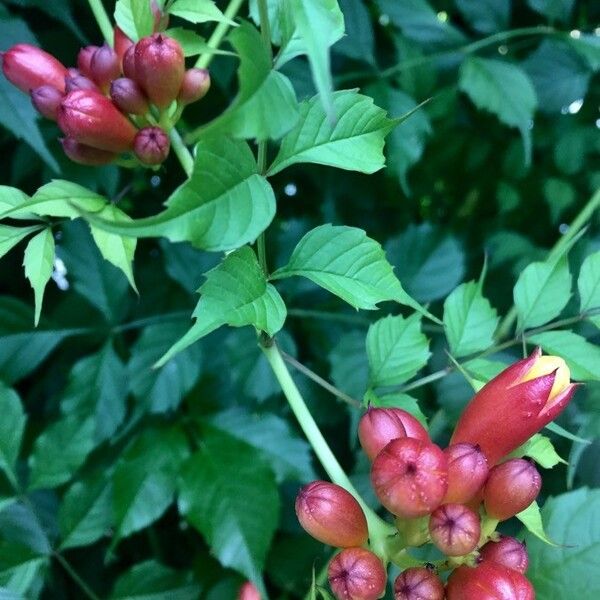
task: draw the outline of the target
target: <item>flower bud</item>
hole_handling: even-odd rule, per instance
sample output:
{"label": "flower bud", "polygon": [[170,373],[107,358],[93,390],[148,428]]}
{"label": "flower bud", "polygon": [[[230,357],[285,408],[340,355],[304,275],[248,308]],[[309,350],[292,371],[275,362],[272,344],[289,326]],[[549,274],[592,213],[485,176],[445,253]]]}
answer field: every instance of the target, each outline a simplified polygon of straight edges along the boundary
{"label": "flower bud", "polygon": [[148,101],[140,87],[134,80],[127,78],[120,78],[113,81],[111,85],[110,92],[111,97],[116,106],[124,113],[139,115],[144,115],[149,109],[149,105]]}
{"label": "flower bud", "polygon": [[31,91],[31,97],[32,103],[36,110],[47,118],[56,121],[59,108],[64,96],[58,89],[50,85],[43,85]]}
{"label": "flower bud", "polygon": [[429,530],[432,541],[438,549],[448,556],[462,556],[469,553],[476,548],[481,534],[480,520],[478,515],[470,509],[460,504],[452,503],[440,506],[432,513],[429,523]]}
{"label": "flower bud", "polygon": [[559,415],[573,396],[576,386],[570,383],[570,373],[564,361],[557,357],[543,357],[539,348],[528,357],[513,364],[489,382],[478,392],[467,406],[460,418],[451,440],[452,444],[466,442],[479,445],[486,456],[490,467],[521,445]]}
{"label": "flower bud", "polygon": [[109,164],[116,158],[117,154],[79,143],[71,138],[65,138],[60,140],[66,155],[73,161],[80,164],[92,166],[97,166]]}
{"label": "flower bud", "polygon": [[529,563],[528,556],[525,544],[512,537],[502,536],[499,541],[491,541],[485,544],[480,550],[480,556],[482,560],[497,563],[514,570],[522,574],[526,572]]}
{"label": "flower bud", "polygon": [[540,474],[532,463],[524,459],[518,458],[509,460],[492,468],[484,488],[484,506],[488,515],[499,520],[505,520],[517,514],[529,506],[536,498],[540,491],[542,482]]}
{"label": "flower bud", "polygon": [[82,74],[77,74],[79,75],[67,76],[65,79],[65,89],[67,93],[77,90],[91,90],[99,92],[99,89],[95,83],[90,79]]}
{"label": "flower bud", "polygon": [[137,81],[136,77],[135,60],[135,50],[136,46],[134,45],[127,49],[123,57],[122,62],[122,69],[125,76],[126,77]]}
{"label": "flower bud", "polygon": [[237,598],[237,600],[261,600],[261,594],[251,581],[246,581],[242,586],[239,591]]}
{"label": "flower bud", "polygon": [[425,567],[414,567],[405,570],[397,577],[394,583],[394,600],[443,600],[445,592],[442,582],[433,570]]}
{"label": "flower bud", "polygon": [[361,546],[368,540],[368,531],[367,522],[362,509],[355,498],[343,488],[335,484],[323,481],[315,481],[303,487],[298,494],[295,505],[296,512],[299,522],[307,532],[322,543],[341,548]]}
{"label": "flower bud", "polygon": [[90,45],[81,49],[78,54],[77,61],[77,65],[80,72],[87,77],[90,78],[92,77],[91,64],[92,58],[96,51],[99,50],[99,47],[94,45]]}
{"label": "flower bud", "polygon": [[63,93],[65,90],[65,78],[68,70],[53,56],[37,47],[27,44],[16,44],[2,55],[2,69],[5,76],[9,81],[23,92],[28,93],[32,90],[45,85],[51,85]]}
{"label": "flower bud", "polygon": [[177,98],[184,77],[185,63],[183,51],[178,41],[159,33],[142,39],[135,45],[135,78],[140,84],[153,104],[161,108],[166,108],[171,102]]}
{"label": "flower bud", "polygon": [[380,559],[373,553],[362,548],[349,548],[342,551],[332,559],[329,565],[328,572],[329,583],[333,593],[338,600],[376,600],[384,594],[387,580],[386,570]]}
{"label": "flower bud", "polygon": [[147,127],[140,130],[135,137],[134,144],[134,152],[138,159],[144,164],[152,166],[161,164],[167,158],[170,148],[170,140],[167,134],[159,127]]}
{"label": "flower bud", "polygon": [[394,514],[403,518],[414,518],[427,515],[439,506],[447,490],[448,485],[446,456],[438,446],[413,438],[399,438],[391,441],[376,457],[371,469],[371,479],[374,490],[384,507]]}
{"label": "flower bud", "polygon": [[111,152],[120,153],[131,149],[137,130],[132,124],[117,108],[111,101],[100,93],[88,90],[77,90],[69,93],[63,101],[58,112],[58,125],[66,135],[83,144]]}
{"label": "flower bud", "polygon": [[472,444],[463,443],[451,445],[443,451],[448,459],[448,490],[444,499],[444,503],[466,503],[473,499],[482,488],[488,475],[489,470],[486,457],[478,446]]}
{"label": "flower bud", "polygon": [[454,570],[449,578],[446,590],[446,600],[535,600],[535,593],[531,584],[522,574],[496,563],[485,561],[475,567],[461,566]]}
{"label": "flower bud", "polygon": [[408,437],[419,439],[424,442],[430,441],[427,431],[411,414],[399,408],[378,408],[370,407],[361,418],[358,428],[358,434],[361,445],[370,460],[374,460],[377,455],[388,443],[394,439]]}
{"label": "flower bud", "polygon": [[120,76],[121,72],[121,66],[119,58],[116,52],[109,45],[105,44],[93,54],[90,65],[92,80],[105,90],[109,84]]}
{"label": "flower bud", "polygon": [[197,101],[204,97],[209,90],[211,83],[210,75],[207,69],[193,68],[185,72],[182,84],[177,99],[182,104],[189,104]]}
{"label": "flower bud", "polygon": [[118,57],[121,65],[126,51],[134,45],[134,43],[118,26],[114,26],[114,49]]}

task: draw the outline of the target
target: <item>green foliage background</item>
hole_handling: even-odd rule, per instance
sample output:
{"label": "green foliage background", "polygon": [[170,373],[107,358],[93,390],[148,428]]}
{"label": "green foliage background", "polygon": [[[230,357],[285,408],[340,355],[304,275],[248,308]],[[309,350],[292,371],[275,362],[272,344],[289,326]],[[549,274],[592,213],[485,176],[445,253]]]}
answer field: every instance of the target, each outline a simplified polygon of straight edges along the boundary
{"label": "green foliage background", "polygon": [[[280,348],[338,388],[337,397],[294,368],[293,375],[332,448],[364,497],[377,506],[354,432],[363,400],[406,408],[427,421],[434,440],[445,444],[458,415],[476,387],[535,344],[566,358],[576,379],[587,383],[547,436],[562,462],[543,438],[529,453],[546,466],[540,504],[547,534],[557,548],[525,532],[531,555],[530,575],[540,598],[596,598],[600,592],[599,474],[597,456],[600,436],[600,232],[598,210],[600,135],[600,5],[592,0],[462,0],[430,2],[423,0],[269,0],[275,68],[255,26],[258,5],[243,3],[238,15],[246,20],[222,47],[240,55],[241,63],[231,54],[218,54],[210,65],[214,86],[206,99],[185,111],[182,129],[198,142],[195,173],[187,184],[174,152],[159,172],[76,166],[61,155],[55,124],[38,120],[26,97],[0,77],[0,207],[2,213],[37,193],[33,223],[24,210],[0,224],[0,275],[0,593],[3,598],[233,598],[243,579],[252,578],[275,598],[302,598],[331,552],[302,533],[292,511],[298,485],[324,475],[290,412],[249,325],[276,335]],[[38,43],[70,66],[80,46],[101,40],[86,1],[5,0],[0,7],[0,51],[18,42]],[[169,26],[192,28],[207,39],[220,17],[210,2],[197,2],[208,13],[190,15],[177,0]],[[228,200],[206,184],[211,172],[228,173],[231,185],[244,180],[253,194]],[[271,281],[266,281],[250,243],[271,221],[266,236]],[[246,139],[269,140],[268,183]],[[178,353],[159,370],[150,368],[177,342]],[[205,50],[203,39],[187,37],[187,54]],[[224,291],[224,271],[238,283]],[[520,533],[516,519],[506,524],[506,532]],[[399,125],[395,119],[426,103]],[[227,220],[223,206],[230,201],[233,218]],[[291,32],[282,14],[293,15]],[[334,270],[333,247],[341,255]]]}

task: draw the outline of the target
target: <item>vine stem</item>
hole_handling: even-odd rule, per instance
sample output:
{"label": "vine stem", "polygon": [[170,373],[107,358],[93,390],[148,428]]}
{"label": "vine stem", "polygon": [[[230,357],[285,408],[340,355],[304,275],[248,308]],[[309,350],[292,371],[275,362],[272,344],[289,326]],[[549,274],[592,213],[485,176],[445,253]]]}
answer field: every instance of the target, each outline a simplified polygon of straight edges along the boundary
{"label": "vine stem", "polygon": [[170,135],[171,145],[180,162],[180,163],[188,178],[190,177],[193,171],[194,161],[193,157],[188,147],[186,146],[177,129],[174,126],[170,131]]}
{"label": "vine stem", "polygon": [[88,0],[88,3],[103,36],[108,44],[112,46],[114,42],[113,26],[112,25],[108,15],[101,1],[102,0]]}

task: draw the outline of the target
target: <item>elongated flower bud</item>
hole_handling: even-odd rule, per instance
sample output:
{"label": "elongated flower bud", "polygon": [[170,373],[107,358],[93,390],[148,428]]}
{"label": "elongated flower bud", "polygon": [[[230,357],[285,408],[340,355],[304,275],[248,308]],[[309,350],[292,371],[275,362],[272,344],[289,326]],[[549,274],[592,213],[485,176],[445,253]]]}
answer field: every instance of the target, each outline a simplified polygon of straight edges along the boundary
{"label": "elongated flower bud", "polygon": [[96,51],[99,50],[99,46],[91,45],[83,48],[79,51],[77,59],[77,65],[80,72],[87,77],[90,78],[92,77],[91,64],[92,58]]}
{"label": "elongated flower bud", "polygon": [[348,547],[361,546],[368,540],[368,531],[367,522],[362,509],[355,498],[346,490],[335,484],[323,481],[315,481],[303,487],[297,497],[295,507],[298,519],[303,528],[316,539],[331,546],[343,548]]}
{"label": "elongated flower bud", "polygon": [[185,72],[181,87],[177,98],[180,103],[185,104],[189,104],[197,101],[204,97],[209,90],[211,83],[210,75],[207,69],[193,68]]}
{"label": "elongated flower bud", "polygon": [[397,577],[394,583],[394,600],[443,600],[445,592],[442,582],[432,569],[424,567],[414,567],[405,570]]}
{"label": "elongated flower bud", "polygon": [[524,543],[512,537],[502,536],[499,541],[491,541],[485,544],[480,550],[480,556],[483,561],[488,561],[497,563],[517,571],[523,575],[526,571],[529,563],[527,551]]}
{"label": "elongated flower bud", "polygon": [[79,74],[80,75],[67,76],[65,79],[65,88],[67,93],[77,90],[90,90],[94,91],[99,92],[99,88],[97,86],[92,80],[87,77],[83,75]]}
{"label": "elongated flower bud", "polygon": [[535,499],[539,493],[542,482],[540,474],[531,462],[520,458],[509,460],[492,468],[484,488],[484,503],[487,514],[498,520],[505,520],[517,514],[529,506]]}
{"label": "elongated flower bud", "polygon": [[531,356],[513,364],[489,382],[478,392],[467,406],[459,420],[451,440],[452,444],[466,442],[480,446],[487,458],[490,466],[496,464],[500,459],[509,454],[555,418],[566,406],[572,397],[577,386],[569,383],[570,377],[569,369],[561,358],[555,357],[543,357],[540,350],[536,349]]}
{"label": "elongated flower bud", "polygon": [[123,112],[128,114],[143,115],[149,110],[149,104],[147,99],[140,87],[134,80],[127,78],[120,78],[113,81],[111,85],[110,92],[111,97],[116,106]]}
{"label": "elongated flower bud", "polygon": [[45,85],[51,85],[63,93],[65,89],[65,78],[67,70],[55,57],[37,47],[27,44],[18,44],[13,46],[2,55],[2,69],[5,76],[9,81],[23,92],[28,93],[32,90]]}
{"label": "elongated flower bud", "polygon": [[446,600],[535,600],[535,593],[531,584],[522,574],[496,563],[485,561],[475,567],[461,566],[454,570],[449,579],[446,591]]}
{"label": "elongated flower bud", "polygon": [[487,460],[480,448],[472,444],[461,443],[452,445],[444,450],[448,461],[448,490],[443,502],[448,503],[466,503],[473,499],[482,488],[488,475],[489,470]]}
{"label": "elongated flower bud", "polygon": [[45,85],[31,91],[31,97],[32,103],[36,110],[47,118],[56,121],[59,107],[65,95],[51,85]]}
{"label": "elongated flower bud", "polygon": [[92,166],[98,166],[111,163],[117,157],[117,154],[89,146],[80,143],[71,138],[65,138],[60,140],[66,155],[73,161],[80,164]]}
{"label": "elongated flower bud", "polygon": [[92,80],[102,88],[106,89],[111,82],[119,77],[121,73],[121,64],[117,54],[109,45],[105,44],[93,54],[90,65]]}
{"label": "elongated flower bud", "polygon": [[338,600],[375,600],[381,597],[385,591],[387,577],[385,569],[380,559],[374,554],[362,548],[350,548],[344,550],[334,557],[330,563],[328,570],[329,583],[333,593]]}
{"label": "elongated flower bud", "polygon": [[434,444],[411,438],[400,438],[392,441],[379,453],[372,465],[371,480],[375,491],[382,504],[392,513],[403,518],[414,518],[427,515],[438,507],[446,493],[448,485],[447,470],[447,459],[441,449]]}
{"label": "elongated flower bud", "polygon": [[431,515],[429,523],[429,529],[432,541],[446,556],[462,556],[469,553],[476,548],[481,532],[480,521],[479,517],[475,512],[463,505],[454,503],[441,505]]}
{"label": "elongated flower bud", "polygon": [[261,600],[261,594],[251,581],[246,581],[242,586],[239,591],[237,598],[237,600]]}
{"label": "elongated flower bud", "polygon": [[134,45],[134,43],[118,26],[114,26],[114,49],[118,57],[121,65],[123,60],[124,56],[128,49]]}
{"label": "elongated flower bud", "polygon": [[135,47],[135,78],[144,90],[152,103],[161,108],[166,108],[178,96],[184,77],[185,63],[183,51],[180,45],[177,41],[162,34],[158,33],[140,40]]}
{"label": "elongated flower bud", "polygon": [[170,140],[167,134],[159,127],[148,127],[140,130],[137,134],[134,141],[134,152],[138,159],[143,163],[151,166],[160,164],[167,158],[170,148]]}
{"label": "elongated flower bud", "polygon": [[122,62],[122,69],[125,76],[126,77],[137,81],[136,75],[135,60],[135,51],[136,47],[133,45],[127,49],[123,57]]}
{"label": "elongated flower bud", "polygon": [[137,130],[131,123],[116,107],[109,99],[97,92],[85,90],[77,90],[68,94],[61,104],[58,115],[58,123],[61,129],[66,135],[83,144],[111,152],[119,153],[131,149]]}

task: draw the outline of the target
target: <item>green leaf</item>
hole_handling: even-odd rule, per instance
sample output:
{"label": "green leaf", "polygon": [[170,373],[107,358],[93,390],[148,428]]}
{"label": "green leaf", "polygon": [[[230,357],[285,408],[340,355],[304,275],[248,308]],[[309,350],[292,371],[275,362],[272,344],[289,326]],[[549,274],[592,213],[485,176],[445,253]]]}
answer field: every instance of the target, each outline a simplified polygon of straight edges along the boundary
{"label": "green leaf", "polygon": [[[600,308],[600,250],[586,257],[581,267],[577,283],[580,299],[580,312],[583,313],[591,310]],[[590,320],[600,328],[600,315],[590,316]]]}
{"label": "green leaf", "polygon": [[235,327],[251,325],[271,336],[281,329],[286,317],[286,307],[275,287],[267,282],[263,271],[252,249],[246,246],[228,255],[221,264],[207,274],[206,282],[199,289],[201,298],[193,314],[196,322],[188,332],[158,361],[157,365],[162,366],[174,355],[206,335],[225,324]]}
{"label": "green leaf", "polygon": [[560,457],[554,448],[549,438],[538,433],[509,455],[513,458],[520,458],[526,456],[536,461],[541,466],[547,469],[551,468],[560,463],[567,464],[567,462]]}
{"label": "green leaf", "polygon": [[373,65],[375,64],[374,51],[375,53],[375,38],[373,25],[368,8],[361,0],[339,0],[338,3],[342,12],[346,31],[346,35],[335,45],[334,52]]}
{"label": "green leaf", "polygon": [[25,250],[23,265],[25,269],[25,275],[29,280],[34,291],[35,301],[35,310],[34,323],[36,327],[39,323],[45,287],[52,274],[55,255],[55,246],[52,229],[48,227],[39,233],[30,240]]}
{"label": "green leaf", "polygon": [[238,72],[239,92],[235,100],[224,113],[198,130],[196,135],[203,136],[218,133],[230,133],[234,138],[278,139],[291,129],[299,119],[298,106],[294,90],[288,78],[282,74],[273,70],[271,57],[261,38],[260,33],[249,23],[245,22],[230,34],[229,38],[240,57],[240,66]]}
{"label": "green leaf", "polygon": [[211,546],[211,550],[224,566],[234,568],[262,587],[261,573],[269,547],[279,519],[279,500],[276,483],[271,471],[263,462],[259,453],[243,443],[227,435],[206,432],[202,440],[202,448],[188,460],[182,472],[179,493],[179,509],[189,522],[201,532]]}
{"label": "green leaf", "polygon": [[528,125],[533,118],[537,103],[535,90],[529,78],[521,68],[507,62],[491,59],[469,57],[461,64],[459,84],[460,89],[465,92],[477,107],[494,113],[500,121],[509,126],[518,128],[522,136],[525,152],[526,162],[530,163],[531,151],[531,133]]}
{"label": "green leaf", "polygon": [[597,598],[600,594],[600,581],[597,576],[600,565],[600,533],[597,526],[600,521],[600,490],[584,488],[551,498],[546,502],[542,512],[548,533],[559,545],[558,547],[547,546],[530,535],[526,539],[530,563],[527,575],[534,585],[539,598]]}
{"label": "green leaf", "polygon": [[[73,182],[62,180],[54,180],[39,188],[30,201],[20,206],[20,212],[28,208],[37,215],[42,216],[61,217],[75,219],[81,215],[76,208],[90,212],[101,212],[107,204],[107,199],[95,192]],[[7,215],[6,211],[0,217]]]}
{"label": "green leaf", "polygon": [[0,411],[2,415],[0,422],[0,469],[4,470],[9,476],[11,480],[16,480],[15,471],[16,462],[20,451],[23,434],[27,418],[24,413],[20,398],[15,391],[0,382]]}
{"label": "green leaf", "polygon": [[180,27],[176,27],[165,30],[165,35],[176,40],[181,45],[185,57],[190,57],[206,53],[220,55],[232,55],[234,53],[209,46],[204,38],[194,31]]}
{"label": "green leaf", "polygon": [[93,417],[82,421],[79,415],[71,415],[51,425],[36,439],[33,448],[33,452],[29,459],[30,472],[29,489],[54,488],[68,481],[85,461],[88,455],[95,446],[94,438],[95,423]]}
{"label": "green leaf", "polygon": [[417,399],[407,394],[401,393],[390,393],[379,396],[369,389],[364,398],[364,402],[374,407],[391,408],[400,408],[410,413],[422,423],[424,427],[427,427],[427,419],[420,407]]}
{"label": "green leaf", "polygon": [[109,600],[158,600],[167,598],[171,600],[197,600],[200,595],[200,586],[194,580],[193,574],[189,572],[176,571],[152,560],[134,565],[131,569],[120,576],[116,583]]}
{"label": "green leaf", "polygon": [[294,250],[288,264],[274,272],[271,277],[277,279],[295,276],[303,276],[331,292],[358,309],[375,310],[379,302],[390,300],[412,307],[422,313],[427,312],[405,292],[387,260],[380,244],[367,236],[363,230],[344,226],[334,226],[327,224],[318,227],[308,232],[300,241]]}
{"label": "green leaf", "polygon": [[176,0],[169,6],[168,13],[180,17],[192,23],[219,22],[235,26],[236,23],[227,18],[215,4],[214,0]]}
{"label": "green leaf", "polygon": [[516,516],[525,526],[530,533],[541,540],[546,544],[555,547],[558,545],[549,538],[544,529],[542,517],[539,507],[536,501],[533,501],[531,505],[516,515]]}
{"label": "green leaf", "polygon": [[429,350],[429,341],[421,331],[421,320],[420,315],[414,314],[408,318],[400,316],[388,316],[379,320],[369,327],[366,342],[367,352],[370,370],[370,387],[399,385],[412,378],[420,369],[426,365],[431,354]]}
{"label": "green leaf", "polygon": [[576,193],[575,189],[568,181],[557,178],[548,178],[544,183],[543,191],[544,193],[544,198],[548,205],[551,217],[553,223],[559,223],[561,218],[562,214],[574,204],[576,200]]}
{"label": "green leaf", "polygon": [[374,105],[372,98],[360,94],[355,91],[341,91],[332,95],[332,102],[338,118],[334,124],[330,122],[317,96],[300,104],[300,119],[297,125],[283,138],[279,152],[269,170],[269,175],[273,175],[294,164],[308,162],[367,173],[372,173],[382,168],[385,162],[383,154],[384,138],[394,125],[393,121],[387,117],[384,110]]}
{"label": "green leaf", "polygon": [[483,274],[479,282],[474,281],[462,284],[451,293],[444,302],[444,328],[450,347],[451,353],[457,358],[487,349],[493,345],[495,332],[499,319],[496,311],[482,294]]}
{"label": "green leaf", "polygon": [[86,211],[85,218],[95,226],[120,235],[135,237],[151,237],[164,236],[174,242],[188,241],[198,248],[216,252],[234,249],[254,240],[271,222],[275,213],[275,200],[272,188],[264,177],[259,175],[256,161],[247,143],[222,137],[201,140],[196,147],[194,169],[190,179],[177,189],[166,202],[167,209],[158,215],[129,222],[117,222],[99,218]]}
{"label": "green leaf", "polygon": [[509,24],[511,9],[511,4],[510,0],[456,0],[455,4],[459,11],[474,29],[481,33],[488,34],[507,29]]}
{"label": "green leaf", "polygon": [[579,37],[575,38],[568,35],[565,39],[577,53],[585,59],[591,69],[595,72],[600,69],[600,41],[596,35],[582,33]]}
{"label": "green leaf", "polygon": [[568,22],[575,2],[575,0],[527,0],[528,7],[545,16],[551,21],[560,20],[558,21]]}
{"label": "green leaf", "polygon": [[585,381],[600,381],[600,347],[588,341],[576,333],[569,331],[547,331],[527,338],[532,343],[541,346],[546,353],[556,355],[564,358],[568,365],[573,379]]}
{"label": "green leaf", "polygon": [[40,230],[42,226],[37,225],[26,227],[15,227],[4,225],[0,225],[0,257],[4,256],[7,253],[22,240],[29,235]]}
{"label": "green leaf", "polygon": [[515,285],[513,292],[515,305],[519,316],[519,330],[543,325],[559,315],[568,302],[571,294],[571,278],[566,254],[557,259],[550,259],[544,262],[535,262],[528,265],[520,275]]}
{"label": "green leaf", "polygon": [[150,429],[146,428],[141,435],[134,440],[126,450],[117,464],[113,478],[113,506],[115,522],[115,535],[114,542],[146,527],[160,517],[173,501],[178,473],[181,465],[188,455],[188,445],[184,434],[177,429]]}
{"label": "green leaf", "polygon": [[[11,211],[18,206],[29,201],[30,197],[19,189],[8,186],[0,185],[0,214],[4,214]],[[12,213],[11,218],[16,219],[28,220],[35,218],[33,215],[20,215]]]}
{"label": "green leaf", "polygon": [[122,31],[135,42],[141,38],[152,34],[154,27],[154,17],[151,10],[150,2],[146,0],[118,0],[115,5],[114,16],[115,21]]}
{"label": "green leaf", "polygon": [[352,331],[341,336],[331,351],[328,358],[331,365],[331,376],[336,387],[356,398],[361,398],[367,389],[369,376],[368,365],[365,343],[365,336],[363,331]]}

